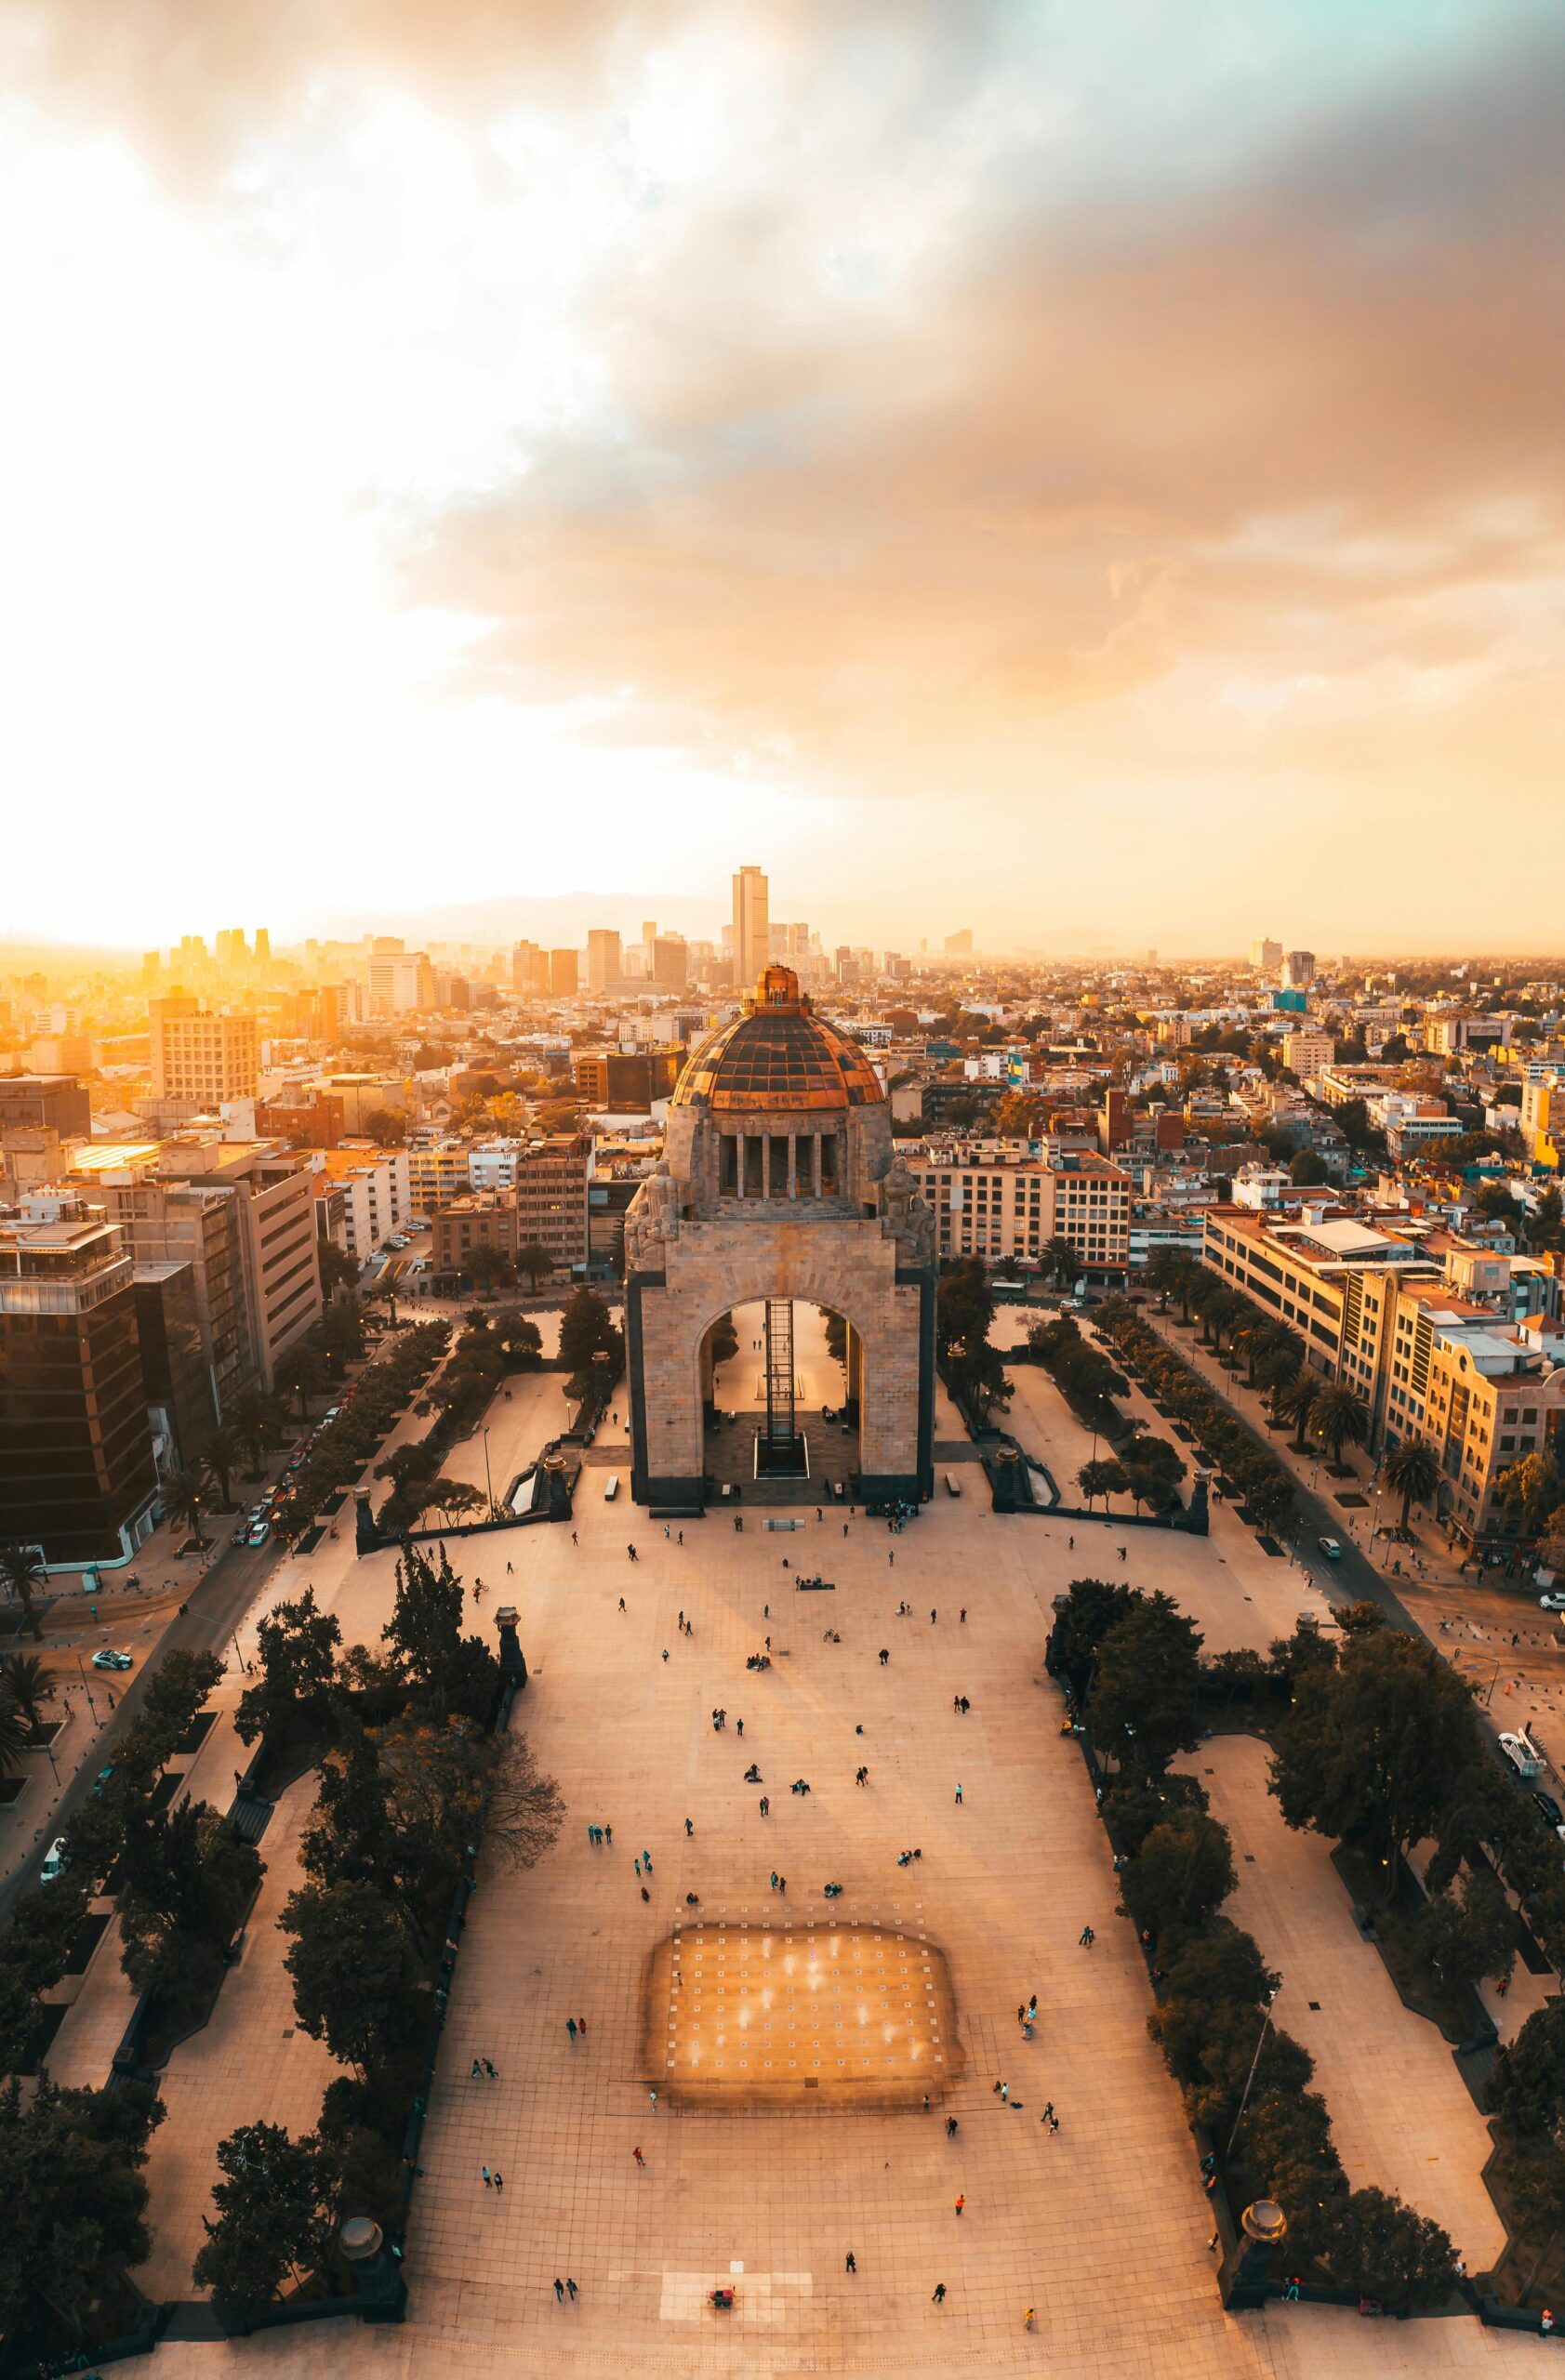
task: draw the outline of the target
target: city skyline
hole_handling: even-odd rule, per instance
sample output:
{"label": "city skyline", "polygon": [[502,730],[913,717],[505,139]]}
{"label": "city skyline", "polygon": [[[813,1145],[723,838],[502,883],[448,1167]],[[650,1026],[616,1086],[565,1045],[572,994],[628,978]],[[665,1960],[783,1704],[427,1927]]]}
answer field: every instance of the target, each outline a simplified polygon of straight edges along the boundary
{"label": "city skyline", "polygon": [[[1325,948],[1546,947],[1551,870],[1452,865],[1452,843],[1478,831],[1536,851],[1550,834],[1560,779],[1558,141],[1565,36],[1536,5],[1386,6],[1348,25],[1279,0],[1243,30],[1211,5],[1160,27],[1126,1],[1091,13],[764,5],[732,21],[681,5],[512,15],[476,7],[218,20],[177,0],[97,44],[86,0],[6,0],[0,185],[13,368],[0,400],[7,535],[0,573],[11,681],[0,747],[9,804],[0,933],[143,945],[173,938],[229,879],[286,935],[514,882],[521,895],[711,880],[710,852],[761,851],[798,912],[892,945],[971,924],[981,945],[1225,950],[1280,931],[1279,892]],[[60,866],[61,820],[74,821],[90,866]]]}

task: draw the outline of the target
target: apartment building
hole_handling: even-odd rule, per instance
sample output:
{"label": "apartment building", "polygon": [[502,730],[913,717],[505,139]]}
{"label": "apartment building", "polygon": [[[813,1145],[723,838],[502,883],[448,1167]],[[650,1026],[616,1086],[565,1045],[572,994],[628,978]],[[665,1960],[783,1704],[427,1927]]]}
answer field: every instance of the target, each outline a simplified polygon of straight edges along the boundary
{"label": "apartment building", "polygon": [[1302,1080],[1321,1075],[1333,1064],[1335,1054],[1334,1038],[1331,1034],[1314,1029],[1289,1031],[1282,1038],[1282,1051],[1284,1067]]}
{"label": "apartment building", "polygon": [[[677,1082],[687,1054],[683,1049],[652,1049],[643,1051],[608,1051],[584,1052],[572,1056],[574,1084],[594,1108],[612,1114],[649,1113],[654,1101],[670,1096]],[[643,1019],[655,1036],[666,1028],[662,1018]]]}
{"label": "apartment building", "polygon": [[123,1560],[151,1532],[157,1483],[138,1329],[132,1260],[121,1235],[99,1206],[73,1193],[29,1194],[20,1216],[0,1222],[0,1538],[40,1548],[46,1563],[64,1565]]}
{"label": "apartment building", "polygon": [[427,953],[397,951],[373,954],[369,961],[368,986],[369,1015],[374,1019],[429,1011],[435,1006],[436,992],[434,972]]}
{"label": "apartment building", "polygon": [[1054,1164],[997,1148],[968,1147],[910,1155],[907,1167],[936,1219],[936,1249],[941,1257],[980,1255],[992,1264],[1037,1258],[1054,1236],[1070,1241],[1090,1277],[1123,1277],[1130,1262],[1131,1175],[1091,1151],[1067,1154]]}
{"label": "apartment building", "polygon": [[[348,1253],[364,1262],[397,1230],[411,1208],[409,1157],[405,1148],[378,1151],[370,1144],[321,1151],[312,1162],[312,1193],[318,1203],[324,1189],[340,1191],[340,1206],[334,1201],[330,1226],[320,1235],[336,1238]],[[317,1211],[317,1228],[324,1220]]]}
{"label": "apartment building", "polygon": [[521,1242],[514,1193],[466,1193],[442,1207],[431,1217],[432,1269],[435,1276],[456,1276],[467,1272],[472,1251],[479,1247],[493,1248],[513,1262]]}
{"label": "apartment building", "polygon": [[592,1142],[588,1134],[553,1134],[528,1144],[518,1166],[513,1192],[520,1245],[537,1244],[564,1269],[586,1263],[589,1248],[588,1190],[592,1170]]}
{"label": "apartment building", "polygon": [[258,1022],[253,1014],[224,1010],[214,1012],[192,997],[176,993],[149,1002],[151,1089],[154,1099],[188,1100],[210,1113],[221,1103],[256,1098],[259,1082]]}
{"label": "apartment building", "polygon": [[408,1172],[410,1212],[431,1215],[438,1208],[467,1193],[472,1186],[470,1170],[471,1146],[465,1142],[444,1141],[428,1145],[412,1147],[405,1152]]}
{"label": "apartment building", "polygon": [[73,1075],[17,1074],[0,1078],[0,1134],[22,1128],[51,1129],[64,1139],[89,1136],[91,1130],[89,1092]]}

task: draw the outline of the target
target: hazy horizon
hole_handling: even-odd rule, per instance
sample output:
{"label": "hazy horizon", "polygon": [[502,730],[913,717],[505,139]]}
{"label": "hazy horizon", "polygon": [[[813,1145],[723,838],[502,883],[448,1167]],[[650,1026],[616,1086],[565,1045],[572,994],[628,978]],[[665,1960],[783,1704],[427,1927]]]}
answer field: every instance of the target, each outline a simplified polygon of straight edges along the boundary
{"label": "hazy horizon", "polygon": [[[9,341],[0,407],[7,702],[0,708],[0,935],[141,949],[243,918],[285,939],[503,897],[725,906],[734,866],[766,866],[774,912],[853,942],[915,949],[965,925],[987,948],[1239,954],[1260,933],[1322,951],[1535,953],[1557,935],[1565,595],[1563,22],[1538,0],[1386,0],[1368,13],[1291,0],[1044,10],[1027,0],[764,0],[730,13],[689,1],[421,0],[317,9],[124,8],[105,38],[98,0],[0,0],[0,275]],[[694,891],[617,896],[640,876]]]}

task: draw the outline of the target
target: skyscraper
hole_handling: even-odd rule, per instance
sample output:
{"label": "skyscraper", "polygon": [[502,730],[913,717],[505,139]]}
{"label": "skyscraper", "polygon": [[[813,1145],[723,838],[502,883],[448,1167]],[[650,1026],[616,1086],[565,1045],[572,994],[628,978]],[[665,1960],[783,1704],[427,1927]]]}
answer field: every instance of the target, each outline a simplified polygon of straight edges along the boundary
{"label": "skyscraper", "polygon": [[621,937],[617,930],[590,930],[587,936],[587,984],[590,991],[602,992],[608,984],[619,981],[622,974]]}
{"label": "skyscraper", "polygon": [[736,987],[742,992],[752,992],[761,973],[770,961],[768,883],[759,866],[742,866],[733,879],[734,952]]}
{"label": "skyscraper", "polygon": [[1251,964],[1263,973],[1273,974],[1280,969],[1283,956],[1282,946],[1280,942],[1261,936],[1253,942],[1251,947]]}
{"label": "skyscraper", "polygon": [[1313,985],[1316,966],[1315,953],[1306,950],[1296,950],[1287,953],[1283,966],[1283,980],[1285,987],[1306,990]]}

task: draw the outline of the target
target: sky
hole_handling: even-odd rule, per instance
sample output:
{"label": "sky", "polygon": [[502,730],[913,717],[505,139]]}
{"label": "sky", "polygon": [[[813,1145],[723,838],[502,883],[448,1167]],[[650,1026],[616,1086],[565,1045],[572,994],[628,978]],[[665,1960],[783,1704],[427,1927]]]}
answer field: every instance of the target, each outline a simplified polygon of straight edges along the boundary
{"label": "sky", "polygon": [[1240,948],[1260,932],[1320,949],[1545,950],[1559,943],[1565,664],[1565,18],[1522,0],[757,0],[718,7],[657,0],[0,0],[0,932],[144,946],[242,919],[285,934],[494,897],[630,886],[720,900],[742,861],[768,867],[775,914],[906,948],[966,924],[992,946]]}

